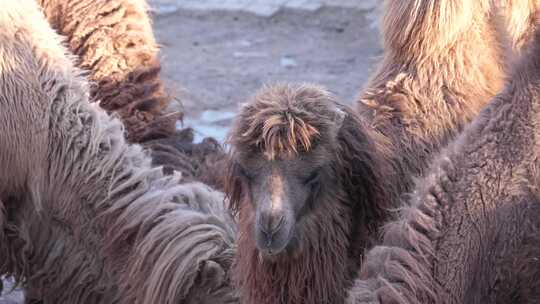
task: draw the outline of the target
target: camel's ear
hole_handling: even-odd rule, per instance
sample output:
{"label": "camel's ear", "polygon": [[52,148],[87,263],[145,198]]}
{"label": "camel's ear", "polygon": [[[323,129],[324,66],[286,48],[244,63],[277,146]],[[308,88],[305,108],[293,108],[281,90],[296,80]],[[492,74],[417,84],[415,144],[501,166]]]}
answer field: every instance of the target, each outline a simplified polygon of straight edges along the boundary
{"label": "camel's ear", "polygon": [[346,115],[346,113],[344,110],[337,108],[336,109],[336,113],[335,122],[338,129],[340,129],[342,125]]}
{"label": "camel's ear", "polygon": [[334,136],[337,137],[343,125],[346,115],[347,115],[345,111],[341,109],[336,107],[335,115],[334,120]]}

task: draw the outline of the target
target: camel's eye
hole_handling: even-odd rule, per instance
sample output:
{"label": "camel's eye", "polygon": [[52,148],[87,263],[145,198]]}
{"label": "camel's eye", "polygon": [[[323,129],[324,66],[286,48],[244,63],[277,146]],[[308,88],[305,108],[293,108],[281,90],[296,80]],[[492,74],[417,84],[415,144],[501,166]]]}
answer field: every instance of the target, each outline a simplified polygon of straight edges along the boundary
{"label": "camel's eye", "polygon": [[239,172],[241,175],[243,177],[250,181],[255,177],[253,174],[252,174],[242,166],[240,165],[237,167],[239,168]]}
{"label": "camel's eye", "polygon": [[305,185],[312,185],[319,181],[319,170],[314,170],[306,179],[305,177],[304,181],[303,181]]}

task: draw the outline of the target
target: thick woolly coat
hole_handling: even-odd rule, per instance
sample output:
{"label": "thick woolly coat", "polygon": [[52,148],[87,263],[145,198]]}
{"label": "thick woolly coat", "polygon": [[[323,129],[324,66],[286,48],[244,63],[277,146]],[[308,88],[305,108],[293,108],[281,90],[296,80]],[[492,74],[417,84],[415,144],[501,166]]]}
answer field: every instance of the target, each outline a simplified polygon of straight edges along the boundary
{"label": "thick woolly coat", "polygon": [[164,176],[161,169],[151,166],[151,160],[141,147],[126,143],[122,122],[111,117],[89,100],[90,93],[87,82],[73,63],[74,59],[61,44],[61,39],[51,28],[34,0],[4,1],[0,7],[0,160],[0,272],[4,275],[13,275],[31,291],[32,298],[51,303],[228,303],[235,302],[235,293],[228,283],[228,270],[231,262],[235,229],[231,219],[222,204],[223,196],[203,185],[195,183],[181,185],[179,175]]}
{"label": "thick woolly coat", "polygon": [[537,31],[536,41],[516,67],[503,91],[495,97],[466,130],[441,153],[430,167],[426,177],[418,180],[410,199],[401,207],[399,218],[386,225],[383,242],[368,253],[358,281],[351,292],[349,303],[536,303],[540,300],[540,264],[537,257],[540,252],[540,117],[540,31]]}

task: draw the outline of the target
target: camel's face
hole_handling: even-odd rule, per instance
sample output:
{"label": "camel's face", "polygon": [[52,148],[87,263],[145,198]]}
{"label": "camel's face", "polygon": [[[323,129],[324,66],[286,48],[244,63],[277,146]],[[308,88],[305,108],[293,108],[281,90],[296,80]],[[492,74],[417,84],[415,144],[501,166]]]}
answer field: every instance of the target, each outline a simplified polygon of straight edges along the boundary
{"label": "camel's face", "polygon": [[320,151],[310,151],[312,152],[290,159],[278,159],[270,161],[264,158],[258,158],[242,161],[242,173],[247,181],[248,194],[255,211],[255,217],[254,230],[257,247],[265,255],[275,255],[295,248],[301,236],[297,235],[302,231],[300,226],[302,217],[309,212],[313,205],[314,198],[320,189],[320,180],[327,167],[326,158],[321,155]]}
{"label": "camel's face", "polygon": [[333,95],[322,88],[308,85],[279,85],[263,89],[251,102],[243,106],[230,136],[232,147],[226,189],[232,209],[241,213],[241,222],[253,227],[254,235],[256,246],[264,256],[274,256],[281,253],[289,255],[295,255],[304,249],[305,240],[314,235],[312,221],[317,219],[313,212],[324,212],[318,193],[328,193],[327,189],[336,189],[338,176],[332,173],[335,169],[338,141],[338,135],[346,115],[340,108]]}

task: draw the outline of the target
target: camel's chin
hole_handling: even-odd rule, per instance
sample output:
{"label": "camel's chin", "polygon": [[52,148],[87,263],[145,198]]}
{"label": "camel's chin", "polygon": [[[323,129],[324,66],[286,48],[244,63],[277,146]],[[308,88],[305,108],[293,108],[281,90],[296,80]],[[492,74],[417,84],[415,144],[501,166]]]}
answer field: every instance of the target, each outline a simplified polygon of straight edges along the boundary
{"label": "camel's chin", "polygon": [[288,260],[290,256],[290,250],[286,250],[288,249],[286,248],[278,252],[266,249],[259,249],[260,257],[262,260],[267,262],[274,263],[279,263],[279,262],[284,260]]}
{"label": "camel's chin", "polygon": [[258,245],[257,247],[262,256],[270,258],[270,259],[285,255],[290,250],[287,250],[289,246],[290,243],[291,242],[287,241],[282,243],[277,244],[273,244],[270,246],[264,246]]}

